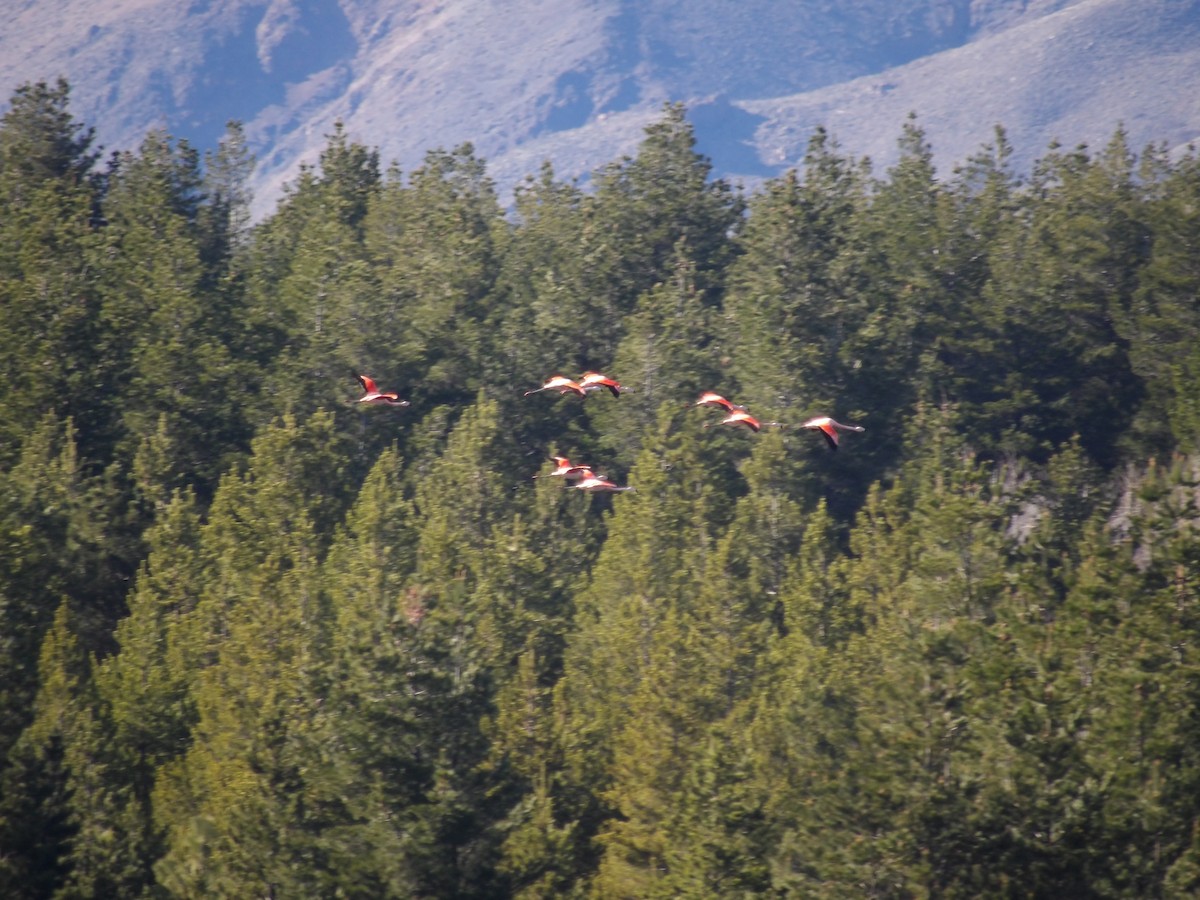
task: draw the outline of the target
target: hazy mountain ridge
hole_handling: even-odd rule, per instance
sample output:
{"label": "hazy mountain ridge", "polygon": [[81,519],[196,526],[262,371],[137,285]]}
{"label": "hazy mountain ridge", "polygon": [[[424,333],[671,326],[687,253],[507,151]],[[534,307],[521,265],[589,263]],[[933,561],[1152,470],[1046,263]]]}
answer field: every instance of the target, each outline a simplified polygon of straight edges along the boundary
{"label": "hazy mountain ridge", "polygon": [[894,157],[895,139],[908,112],[917,111],[943,167],[964,159],[992,137],[995,124],[1003,125],[1014,144],[1014,166],[1024,171],[1055,141],[1067,146],[1104,143],[1120,125],[1136,150],[1151,142],[1178,148],[1200,136],[1200,95],[1188,87],[1200,83],[1200,8],[1195,4],[1150,1],[1136,5],[1120,0],[1093,0],[890,71],[795,96],[745,102],[743,108],[764,120],[754,139],[765,162],[775,166],[791,164],[801,156],[810,133],[818,124],[827,126],[847,148],[885,163]]}
{"label": "hazy mountain ridge", "polygon": [[1068,144],[1105,139],[1122,120],[1136,145],[1153,139],[1178,144],[1200,133],[1200,102],[1189,89],[1200,70],[1200,3],[1159,0],[867,0],[780,5],[769,0],[627,3],[605,0],[568,4],[536,0],[513,6],[489,0],[343,0],[335,6],[290,0],[197,0],[185,7],[162,0],[126,0],[97,8],[85,0],[40,0],[17,11],[0,38],[0,83],[6,98],[20,82],[66,76],[72,81],[75,112],[110,150],[136,146],[147,129],[159,125],[203,148],[213,145],[228,119],[241,119],[259,159],[257,178],[260,211],[268,210],[302,161],[313,161],[337,119],[352,135],[410,171],[429,149],[472,142],[503,191],[550,159],[561,176],[579,176],[632,150],[665,101],[682,100],[691,106],[701,145],[721,175],[754,180],[795,164],[814,125],[826,124],[849,152],[887,164],[905,115],[917,110],[943,166],[961,159],[989,138],[994,123],[1004,124],[1024,166],[1055,137]]}

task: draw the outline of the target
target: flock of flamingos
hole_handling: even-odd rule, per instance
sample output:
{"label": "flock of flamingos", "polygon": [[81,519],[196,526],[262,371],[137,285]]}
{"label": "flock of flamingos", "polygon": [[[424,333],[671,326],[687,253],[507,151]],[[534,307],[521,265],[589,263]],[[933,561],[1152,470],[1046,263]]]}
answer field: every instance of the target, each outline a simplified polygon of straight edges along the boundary
{"label": "flock of flamingos", "polygon": [[[553,376],[539,387],[523,393],[526,397],[545,391],[556,391],[561,396],[571,393],[581,397],[598,390],[607,390],[617,397],[629,390],[614,380],[601,373],[588,371],[575,381],[560,375]],[[573,464],[567,457],[550,456],[557,467],[545,477],[563,477],[573,488],[587,492],[619,492],[636,490],[631,486],[619,486],[600,474],[596,474],[589,465]],[[744,406],[737,405],[715,392],[705,391],[691,406],[722,409],[726,415],[720,421],[704,424],[705,429],[714,425],[741,426],[758,433],[763,427],[784,427],[784,423],[760,421],[749,413]],[[861,426],[843,424],[828,416],[819,416],[802,423],[800,427],[819,431],[833,451],[838,450],[840,432],[862,433],[865,429]],[[410,401],[401,399],[397,393],[380,391],[372,378],[366,375],[357,375],[365,393],[356,402],[371,405],[406,407]]]}

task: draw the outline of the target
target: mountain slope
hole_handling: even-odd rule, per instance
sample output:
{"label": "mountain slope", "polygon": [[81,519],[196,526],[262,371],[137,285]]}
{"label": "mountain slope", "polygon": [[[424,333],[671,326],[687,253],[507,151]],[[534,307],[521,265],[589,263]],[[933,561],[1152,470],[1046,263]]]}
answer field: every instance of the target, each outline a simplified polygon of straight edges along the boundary
{"label": "mountain slope", "polygon": [[799,160],[813,128],[825,124],[847,149],[885,164],[895,158],[895,142],[907,113],[915,110],[943,167],[961,161],[993,137],[993,126],[1003,124],[1014,146],[1014,166],[1023,171],[1055,141],[1071,148],[1079,143],[1102,145],[1123,125],[1135,150],[1153,141],[1176,149],[1200,136],[1200,96],[1193,87],[1200,82],[1200,5],[1169,0],[1091,0],[967,45],[879,74],[795,96],[747,101],[740,106],[763,120],[754,137],[761,159],[774,168]]}
{"label": "mountain slope", "polygon": [[1157,0],[850,0],[780,4],[771,0],[675,0],[499,3],[495,0],[343,0],[335,5],[293,0],[197,0],[186,6],[167,0],[39,0],[16,11],[0,35],[0,90],[5,98],[21,82],[67,75],[73,86],[74,110],[110,149],[133,147],[149,127],[161,126],[201,147],[213,146],[229,118],[242,119],[258,159],[259,213],[267,211],[303,161],[313,161],[336,121],[407,171],[420,164],[424,151],[470,141],[504,192],[548,158],[562,176],[584,176],[596,167],[632,150],[665,101],[684,100],[692,110],[702,150],[712,156],[718,174],[758,179],[795,162],[815,124],[828,124],[847,150],[886,163],[905,114],[917,110],[943,163],[960,159],[988,139],[993,123],[1004,123],[1024,164],[1055,135],[1067,143],[1101,140],[1122,118],[1135,140],[1184,141],[1200,130],[1200,116],[1192,99],[1200,3]]}

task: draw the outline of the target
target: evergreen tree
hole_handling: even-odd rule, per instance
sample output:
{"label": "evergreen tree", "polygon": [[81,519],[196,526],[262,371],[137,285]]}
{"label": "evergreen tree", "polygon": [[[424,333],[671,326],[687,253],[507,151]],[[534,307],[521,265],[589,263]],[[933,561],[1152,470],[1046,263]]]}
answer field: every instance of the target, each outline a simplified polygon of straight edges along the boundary
{"label": "evergreen tree", "polygon": [[128,551],[121,536],[113,486],[103,476],[88,476],[79,457],[73,423],[61,423],[50,414],[26,438],[19,461],[10,471],[0,474],[0,537],[5,551],[0,555],[0,702],[0,750],[4,755],[30,720],[38,682],[38,650],[51,624],[51,615],[63,597],[70,603],[74,628],[87,651],[107,650],[110,628],[123,611],[124,575],[121,563]]}
{"label": "evergreen tree", "polygon": [[588,369],[608,367],[623,329],[622,313],[608,288],[608,274],[598,245],[595,199],[583,193],[576,185],[556,182],[552,168],[547,163],[537,176],[516,187],[514,209],[515,226],[506,244],[498,280],[510,309],[505,311],[497,353],[504,366],[495,376],[502,385],[515,371],[533,381],[549,373],[547,369],[562,367],[570,377]]}
{"label": "evergreen tree", "polygon": [[[1194,890],[1194,824],[1197,816],[1196,792],[1197,658],[1195,646],[1200,548],[1194,527],[1200,514],[1195,497],[1197,469],[1195,457],[1177,458],[1170,467],[1148,473],[1141,484],[1146,506],[1132,525],[1133,541],[1114,544],[1113,535],[1094,526],[1084,547],[1085,556],[1067,604],[1078,618],[1081,633],[1079,667],[1088,674],[1095,695],[1094,727],[1088,730],[1088,764],[1104,773],[1106,783],[1102,847],[1125,847],[1125,853],[1095,853],[1093,880],[1116,894],[1176,897]],[[1134,551],[1139,544],[1145,557],[1139,562]]]}
{"label": "evergreen tree", "polygon": [[405,186],[394,171],[372,207],[365,228],[373,266],[380,272],[380,295],[372,300],[383,319],[376,328],[362,330],[364,358],[388,360],[401,384],[413,384],[426,404],[454,399],[468,400],[479,385],[491,350],[488,334],[497,317],[491,306],[491,293],[498,274],[501,213],[493,185],[469,143],[452,151],[431,151]]}
{"label": "evergreen tree", "polygon": [[574,596],[587,582],[603,529],[591,503],[556,479],[542,477],[537,483],[532,509],[513,518],[503,530],[493,534],[477,595],[481,610],[480,647],[494,660],[495,712],[485,725],[490,744],[488,764],[496,793],[502,792],[509,806],[498,828],[504,838],[498,870],[514,894],[530,898],[561,896],[578,876],[581,860],[592,855],[578,818],[586,814],[591,801],[567,773],[553,701],[554,689],[562,674],[564,646],[573,628]]}
{"label": "evergreen tree", "polygon": [[[378,287],[363,246],[364,218],[379,188],[378,153],[350,140],[339,122],[322,151],[317,169],[304,169],[278,213],[257,230],[248,258],[249,319],[260,364],[271,369],[270,379],[288,387],[286,407],[303,416],[321,408],[337,410],[357,393],[356,374],[384,375],[359,356],[357,342],[361,311],[372,303]],[[265,422],[278,413],[276,401],[267,408],[264,401],[278,397],[272,390],[259,403],[257,414]]]}
{"label": "evergreen tree", "polygon": [[63,82],[28,84],[16,89],[0,122],[0,466],[14,463],[25,434],[34,428],[47,410],[76,418],[87,456],[97,455],[107,429],[101,413],[103,389],[95,370],[96,309],[95,286],[87,264],[88,249],[94,239],[94,218],[101,188],[93,173],[92,131],[76,121],[69,112],[69,86]]}
{"label": "evergreen tree", "polygon": [[675,266],[678,245],[684,242],[698,263],[697,288],[704,293],[719,285],[720,274],[733,252],[728,236],[736,230],[744,205],[723,180],[710,180],[711,162],[696,152],[694,131],[681,104],[667,104],[660,121],[648,126],[636,157],[607,165],[594,175],[597,206],[595,224],[603,242],[597,250],[605,256],[604,264],[613,274],[610,289],[620,309],[628,310],[634,299],[657,284],[668,281]]}
{"label": "evergreen tree", "polygon": [[383,453],[372,469],[330,551],[325,569],[333,614],[328,681],[325,697],[317,710],[313,732],[311,790],[327,810],[331,821],[320,837],[331,867],[331,888],[353,896],[400,896],[415,893],[420,883],[412,862],[423,835],[413,833],[432,777],[433,739],[424,721],[423,685],[413,672],[420,664],[413,650],[424,612],[419,593],[406,587],[415,563],[416,538],[410,501],[404,495],[399,456],[394,450]]}
{"label": "evergreen tree", "polygon": [[810,140],[805,157],[803,181],[795,171],[769,183],[751,202],[749,219],[739,239],[742,254],[731,268],[729,296],[726,300],[735,371],[748,404],[802,415],[850,402],[847,396],[855,360],[847,358],[851,338],[863,323],[861,274],[853,263],[857,223],[867,202],[865,172],[853,160],[837,155],[837,144],[820,128]]}
{"label": "evergreen tree", "polygon": [[1007,358],[1015,363],[1006,376],[1010,423],[1000,442],[1002,450],[1042,458],[1077,433],[1083,449],[1106,468],[1114,463],[1118,436],[1130,425],[1142,391],[1131,368],[1128,346],[1115,327],[1128,307],[1148,243],[1139,215],[1133,160],[1119,131],[1102,154],[1093,160],[1083,147],[1072,153],[1051,152],[1039,162],[1031,182],[1023,238],[1013,252],[993,255],[994,301],[1003,311]]}
{"label": "evergreen tree", "polygon": [[1200,274],[1196,267],[1196,196],[1200,186],[1200,159],[1190,152],[1160,182],[1155,196],[1148,202],[1145,214],[1152,236],[1151,256],[1138,274],[1138,282],[1127,314],[1120,319],[1122,336],[1130,343],[1130,362],[1136,373],[1145,380],[1147,397],[1137,421],[1137,432],[1150,440],[1152,446],[1161,451],[1176,445],[1191,451],[1200,439],[1200,408],[1196,403],[1196,386],[1200,365],[1193,336],[1200,318],[1196,286]]}
{"label": "evergreen tree", "polygon": [[196,715],[192,696],[194,665],[202,661],[181,640],[181,625],[194,610],[207,573],[198,549],[200,528],[194,495],[179,494],[165,508],[147,536],[149,549],[129,601],[129,615],[118,624],[114,637],[119,651],[99,662],[94,669],[95,695],[102,718],[93,718],[87,742],[68,757],[90,781],[74,794],[79,800],[73,812],[80,829],[72,850],[72,889],[80,895],[138,896],[154,887],[153,865],[163,853],[162,837],[153,820],[152,796],[157,770],[180,758],[187,749]]}
{"label": "evergreen tree", "polygon": [[7,755],[9,764],[0,777],[0,885],[5,895],[17,898],[41,898],[55,895],[70,875],[69,846],[77,831],[71,821],[70,767],[65,758],[67,744],[78,737],[76,726],[81,709],[87,712],[82,687],[88,678],[87,659],[74,635],[68,605],[60,602],[40,650],[38,665],[39,678],[33,721],[22,733]]}
{"label": "evergreen tree", "polygon": [[[556,690],[556,705],[565,719],[563,731],[564,761],[572,779],[608,807],[614,817],[601,825],[601,846],[605,849],[594,889],[605,896],[636,895],[649,888],[662,872],[666,813],[687,761],[671,754],[700,736],[709,700],[707,680],[698,676],[705,661],[697,633],[695,599],[706,555],[715,548],[717,534],[729,519],[729,500],[717,487],[720,455],[704,455],[693,435],[676,429],[669,405],[660,408],[657,438],[644,448],[629,478],[638,490],[615,502],[608,535],[588,586],[577,599],[576,626],[566,648],[563,677]],[[590,826],[605,810],[595,809],[585,815]]]}
{"label": "evergreen tree", "polygon": [[719,371],[712,359],[710,311],[696,285],[697,268],[684,245],[677,248],[676,269],[670,281],[658,285],[640,297],[634,312],[626,318],[626,333],[617,348],[611,369],[630,391],[611,403],[606,394],[589,401],[586,412],[601,445],[607,452],[615,452],[618,463],[628,466],[634,463],[646,434],[652,434],[661,406],[685,407],[703,390],[711,390]]}
{"label": "evergreen tree", "polygon": [[156,879],[170,892],[190,896],[212,893],[279,892],[297,896],[326,890],[320,879],[327,870],[318,838],[328,815],[304,779],[314,763],[309,755],[315,714],[320,702],[329,615],[320,568],[323,550],[344,507],[345,495],[337,477],[342,455],[328,415],[318,415],[302,426],[290,417],[255,439],[253,459],[245,473],[232,472],[221,481],[200,546],[213,567],[195,608],[181,625],[179,664],[191,663],[191,698],[197,714],[187,755],[159,768],[153,797],[156,825],[165,832],[166,854],[155,866]]}
{"label": "evergreen tree", "polygon": [[662,896],[729,897],[761,896],[771,891],[768,855],[771,844],[771,822],[766,813],[766,799],[756,781],[742,741],[731,731],[743,723],[736,720],[713,727],[679,791],[679,808],[671,821],[672,842],[665,858],[670,873],[664,880]]}
{"label": "evergreen tree", "polygon": [[95,259],[103,286],[101,314],[105,331],[102,374],[115,388],[123,434],[120,451],[131,458],[143,435],[153,432],[162,416],[174,447],[169,469],[158,474],[167,490],[192,482],[207,494],[214,488],[218,475],[248,439],[235,398],[240,374],[226,341],[236,332],[234,308],[220,290],[217,277],[205,268],[199,219],[202,200],[198,155],[183,142],[173,146],[167,135],[155,131],[146,137],[137,155],[126,153],[117,158],[106,200],[104,242]]}

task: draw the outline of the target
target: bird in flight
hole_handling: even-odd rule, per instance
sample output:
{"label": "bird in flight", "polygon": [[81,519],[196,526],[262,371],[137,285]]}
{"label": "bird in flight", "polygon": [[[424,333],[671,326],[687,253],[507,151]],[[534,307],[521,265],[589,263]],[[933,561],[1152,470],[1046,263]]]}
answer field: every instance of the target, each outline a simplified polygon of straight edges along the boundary
{"label": "bird in flight", "polygon": [[711,391],[706,391],[700,395],[693,405],[697,407],[710,407],[723,409],[727,413],[731,413],[738,410],[743,410],[746,408],[734,404],[723,396]]}
{"label": "bird in flight", "polygon": [[357,377],[365,393],[356,402],[371,405],[384,405],[400,407],[410,406],[409,401],[400,399],[397,393],[391,392],[381,392],[373,379],[366,375],[358,375]]}
{"label": "bird in flight", "polygon": [[588,475],[571,486],[574,488],[591,493],[604,492],[616,493],[614,492],[635,491],[633,486],[619,486],[602,475],[596,475],[589,471]]}
{"label": "bird in flight", "polygon": [[560,396],[569,393],[574,393],[581,397],[586,396],[586,392],[581,385],[561,375],[555,375],[546,381],[541,387],[525,392],[523,396],[529,396],[544,391],[551,390],[558,391]]}
{"label": "bird in flight", "polygon": [[[577,481],[593,475],[592,471],[589,466],[572,464],[569,458],[560,456],[550,456],[550,460],[556,463],[556,468],[549,473],[545,473],[545,477],[563,477],[568,481]],[[543,477],[539,472],[533,478]]]}
{"label": "bird in flight", "polygon": [[705,428],[718,425],[743,426],[756,433],[764,427],[784,427],[783,423],[773,422],[762,422],[753,416],[743,408],[737,407],[719,422],[711,422],[704,424]]}
{"label": "bird in flight", "polygon": [[839,432],[846,432],[861,433],[865,431],[864,426],[842,424],[827,416],[817,416],[803,423],[801,427],[820,431],[832,450],[837,452],[839,445]]}
{"label": "bird in flight", "polygon": [[578,384],[588,393],[605,388],[610,391],[614,397],[619,397],[621,393],[628,390],[616,381],[601,373],[590,371],[581,375]]}

